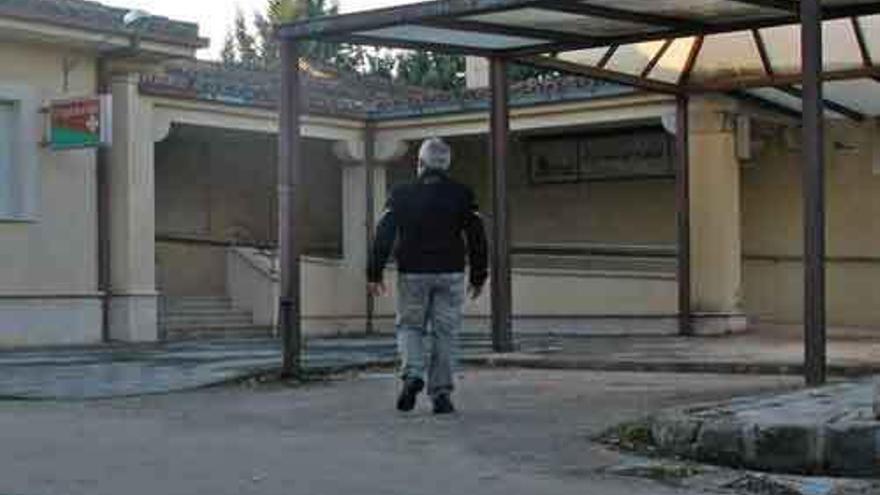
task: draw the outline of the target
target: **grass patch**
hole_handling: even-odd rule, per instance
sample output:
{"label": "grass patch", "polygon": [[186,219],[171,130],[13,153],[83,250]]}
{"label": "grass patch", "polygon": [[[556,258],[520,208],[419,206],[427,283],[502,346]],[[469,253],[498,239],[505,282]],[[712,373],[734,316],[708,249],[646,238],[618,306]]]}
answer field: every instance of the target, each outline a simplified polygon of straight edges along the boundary
{"label": "grass patch", "polygon": [[669,481],[686,479],[698,475],[702,473],[702,469],[698,465],[678,464],[657,464],[646,467],[645,477],[660,481]]}
{"label": "grass patch", "polygon": [[654,450],[653,445],[653,440],[650,427],[648,423],[643,421],[624,423],[613,428],[599,437],[599,441],[616,447],[622,449],[640,452],[649,452]]}

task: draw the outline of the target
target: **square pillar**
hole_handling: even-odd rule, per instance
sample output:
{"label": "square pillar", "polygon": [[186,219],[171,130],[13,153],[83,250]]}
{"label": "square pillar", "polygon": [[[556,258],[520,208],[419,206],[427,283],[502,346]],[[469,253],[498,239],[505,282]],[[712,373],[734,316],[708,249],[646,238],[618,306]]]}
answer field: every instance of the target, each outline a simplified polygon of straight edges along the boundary
{"label": "square pillar", "polygon": [[690,180],[691,300],[693,333],[698,335],[727,333],[743,331],[747,328],[747,320],[742,308],[742,245],[741,222],[740,165],[736,155],[736,135],[729,117],[735,109],[722,102],[705,98],[691,99],[689,119]]}
{"label": "square pillar", "polygon": [[111,341],[132,342],[150,342],[158,340],[157,317],[157,294],[155,280],[155,198],[153,133],[151,127],[151,109],[140,97],[138,88],[139,76],[133,72],[113,76],[111,84],[113,100],[113,143],[110,151],[109,184],[110,263],[109,336]]}
{"label": "square pillar", "polygon": [[301,297],[301,273],[300,260],[303,236],[302,227],[303,200],[300,190],[302,183],[302,141],[300,121],[302,100],[300,90],[299,49],[296,41],[289,39],[281,39],[281,65],[282,79],[279,122],[278,199],[278,232],[280,267],[279,327],[283,349],[282,375],[286,377],[297,376],[301,371],[302,346]]}
{"label": "square pillar", "polygon": [[827,377],[826,289],[825,259],[826,255],[826,241],[824,156],[823,89],[822,79],[823,63],[822,36],[822,15],[820,1],[803,1],[800,6],[803,85],[803,165],[805,282],[804,293],[804,307],[805,379],[808,386],[824,385]]}
{"label": "square pillar", "polygon": [[511,352],[514,348],[512,325],[512,281],[510,243],[511,233],[509,219],[508,173],[510,141],[507,63],[504,59],[496,57],[490,60],[491,103],[490,118],[490,153],[492,169],[493,214],[490,267],[491,273],[492,327],[493,350],[497,352]]}
{"label": "square pillar", "polygon": [[346,164],[343,170],[342,191],[343,213],[343,253],[347,275],[346,282],[358,287],[363,287],[364,300],[351,308],[352,314],[364,315],[366,334],[374,333],[375,298],[366,290],[367,286],[366,269],[377,223],[385,206],[386,198],[386,171],[381,156],[376,153],[377,146],[381,152],[385,147],[394,152],[398,143],[391,143],[396,147],[381,146],[389,143],[376,143],[372,127],[368,125],[362,140],[343,140],[336,143],[335,148],[337,156]]}
{"label": "square pillar", "polygon": [[344,166],[342,175],[343,193],[342,199],[343,215],[343,253],[346,266],[356,268],[362,272],[367,263],[368,243],[367,225],[369,216],[365,207],[367,200],[367,178],[368,168],[362,163]]}

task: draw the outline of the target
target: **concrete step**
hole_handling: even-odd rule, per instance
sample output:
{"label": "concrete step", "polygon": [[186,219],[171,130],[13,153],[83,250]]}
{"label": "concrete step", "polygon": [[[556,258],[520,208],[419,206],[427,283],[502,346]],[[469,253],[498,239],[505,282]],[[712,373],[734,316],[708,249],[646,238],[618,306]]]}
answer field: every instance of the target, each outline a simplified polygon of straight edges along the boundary
{"label": "concrete step", "polygon": [[248,315],[235,317],[227,317],[216,315],[214,316],[206,316],[198,318],[162,318],[162,325],[166,327],[181,327],[179,328],[200,327],[226,326],[233,325],[249,325],[253,324],[252,316]]}
{"label": "concrete step", "polygon": [[187,308],[183,309],[179,309],[167,310],[162,313],[163,317],[172,318],[195,318],[215,316],[225,316],[232,317],[251,316],[250,312],[243,310],[231,308],[223,309],[197,308]]}
{"label": "concrete step", "polygon": [[221,296],[196,296],[194,297],[170,297],[163,300],[160,312],[160,326],[167,340],[262,338],[271,337],[273,328],[253,325],[253,315],[249,312],[234,307],[230,298]]}
{"label": "concrete step", "polygon": [[233,307],[232,301],[227,298],[176,298],[172,299],[163,300],[162,307],[167,310],[186,309],[224,309]]}
{"label": "concrete step", "polygon": [[211,318],[216,316],[234,318],[251,317],[251,312],[237,309],[216,310],[210,309],[188,309],[180,310],[178,309],[173,311],[167,311],[160,313],[161,319],[185,319],[189,318],[197,320],[201,318]]}
{"label": "concrete step", "polygon": [[230,326],[190,328],[165,328],[164,330],[166,339],[175,341],[196,340],[229,339],[272,338],[274,329],[271,327],[251,325],[242,326],[230,325]]}

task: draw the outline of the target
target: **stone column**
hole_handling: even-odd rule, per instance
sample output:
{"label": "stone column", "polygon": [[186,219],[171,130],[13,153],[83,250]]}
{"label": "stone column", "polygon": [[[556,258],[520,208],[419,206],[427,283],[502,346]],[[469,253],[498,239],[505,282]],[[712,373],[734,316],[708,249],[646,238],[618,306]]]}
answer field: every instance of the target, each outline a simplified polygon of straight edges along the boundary
{"label": "stone column", "polygon": [[489,64],[487,59],[483,57],[474,57],[470,56],[466,58],[466,87],[469,89],[477,89],[489,87]]}
{"label": "stone column", "polygon": [[149,342],[158,340],[157,321],[157,294],[155,280],[155,226],[154,137],[150,108],[140,97],[138,89],[139,76],[133,72],[114,76],[112,82],[113,108],[113,143],[110,153],[110,251],[111,262],[110,339],[124,342]]}
{"label": "stone column", "polygon": [[[347,165],[343,172],[343,249],[346,263],[359,269],[366,266],[368,249],[367,242],[367,228],[374,229],[375,225],[367,226],[366,206],[367,202],[367,168],[364,161],[364,142],[343,141],[336,146],[337,154]],[[385,165],[391,160],[398,158],[406,151],[405,143],[397,141],[378,141],[374,143],[373,176],[373,217],[376,223],[380,219],[387,197],[387,182]]]}
{"label": "stone column", "polygon": [[367,218],[365,208],[367,199],[366,184],[367,167],[362,163],[357,163],[344,167],[343,172],[343,251],[346,264],[352,267],[365,267],[367,258],[367,241],[366,224]]}
{"label": "stone column", "polygon": [[734,117],[736,109],[726,101],[698,98],[692,100],[690,122],[690,173],[692,304],[694,315],[694,329],[696,334],[715,334],[745,330],[747,323],[742,307],[742,248],[740,195],[740,165],[736,156],[736,139]]}

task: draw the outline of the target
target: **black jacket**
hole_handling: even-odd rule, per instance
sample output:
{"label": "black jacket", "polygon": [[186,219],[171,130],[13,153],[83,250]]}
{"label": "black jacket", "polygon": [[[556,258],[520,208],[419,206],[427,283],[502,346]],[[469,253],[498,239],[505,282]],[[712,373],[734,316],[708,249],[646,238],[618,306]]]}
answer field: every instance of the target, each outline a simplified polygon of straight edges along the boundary
{"label": "black jacket", "polygon": [[470,267],[470,284],[481,287],[487,279],[487,243],[483,223],[479,214],[474,194],[469,188],[452,180],[442,173],[429,171],[423,174],[416,182],[395,188],[388,201],[385,212],[379,223],[369,263],[368,272],[369,282],[381,282],[384,268],[393,248],[399,271],[405,273],[456,273],[465,271],[466,259]]}

